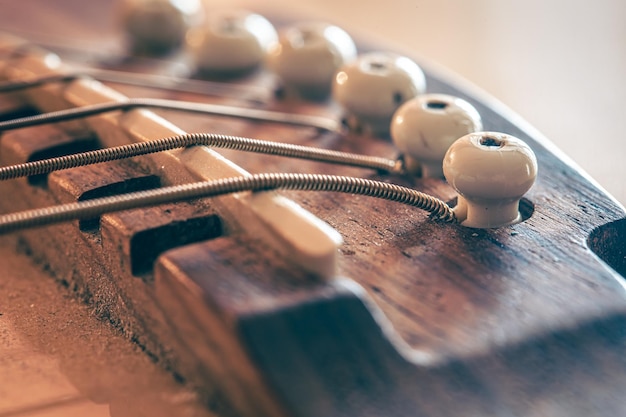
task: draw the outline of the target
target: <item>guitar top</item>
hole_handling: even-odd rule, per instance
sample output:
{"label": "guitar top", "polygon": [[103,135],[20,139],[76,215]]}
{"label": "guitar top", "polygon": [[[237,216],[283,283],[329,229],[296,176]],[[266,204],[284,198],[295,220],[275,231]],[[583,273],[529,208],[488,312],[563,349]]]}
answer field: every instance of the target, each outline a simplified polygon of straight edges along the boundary
{"label": "guitar top", "polygon": [[[446,224],[404,204],[347,193],[285,190],[201,198],[121,211],[2,236],[0,315],[1,345],[10,360],[1,359],[0,382],[0,415],[68,415],[371,416],[584,416],[623,415],[626,409],[621,387],[626,380],[625,337],[626,218],[623,208],[559,155],[552,145],[485,98],[473,96],[465,87],[428,71],[427,63],[417,62],[424,68],[426,92],[462,98],[479,112],[483,132],[501,132],[522,139],[536,155],[537,181],[519,204],[520,219],[498,228],[468,228],[469,219]],[[196,132],[238,136],[392,159],[399,153],[388,131],[389,119],[362,122],[356,110],[347,116],[340,99],[311,99],[320,89],[294,91],[269,70],[245,67],[235,74],[220,67],[190,72],[188,56],[175,52],[160,58],[121,58],[120,36],[99,25],[98,17],[112,12],[111,2],[85,3],[63,1],[64,20],[77,21],[76,32],[92,30],[85,37],[94,47],[87,54],[53,38],[37,37],[41,47],[59,51],[63,62],[5,33],[0,39],[0,79],[13,82],[82,71],[91,75],[0,95],[0,116],[3,121],[57,110],[127,101],[127,97],[182,100],[234,110],[235,115],[201,115],[177,110],[137,108],[107,112],[87,118],[4,131],[0,140],[0,165],[6,166],[68,154]],[[417,176],[322,162],[197,146],[0,182],[2,211],[7,213],[175,185],[263,173],[312,173],[363,178],[401,185],[440,198],[462,213],[457,191],[440,176]],[[41,20],[40,32],[55,30],[43,11],[52,9],[42,4],[22,38]],[[132,72],[145,85],[131,85],[113,77],[116,71]],[[156,74],[160,81],[187,87],[186,91],[147,86]],[[0,21],[22,20],[27,8],[18,5]],[[265,16],[280,30],[294,22]],[[189,84],[178,80],[188,75],[199,78]],[[361,55],[372,49],[356,41]],[[278,114],[281,120],[262,120]]]}

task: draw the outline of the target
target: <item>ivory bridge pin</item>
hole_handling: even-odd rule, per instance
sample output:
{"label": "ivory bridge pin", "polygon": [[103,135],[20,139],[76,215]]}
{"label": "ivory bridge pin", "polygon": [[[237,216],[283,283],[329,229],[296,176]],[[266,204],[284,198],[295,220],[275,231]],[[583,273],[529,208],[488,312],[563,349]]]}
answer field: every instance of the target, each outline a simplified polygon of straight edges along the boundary
{"label": "ivory bridge pin", "polygon": [[408,100],[420,94],[425,93],[426,83],[424,74],[419,66],[409,58],[392,53],[372,52],[360,56],[357,60],[342,67],[336,74],[332,89],[333,98],[345,109],[345,121],[351,129],[368,133],[375,135],[388,133],[392,116],[399,106]]}
{"label": "ivory bridge pin", "polygon": [[443,171],[448,182],[459,193],[458,202],[455,213],[459,222],[464,226],[476,228],[495,228],[517,223],[523,219],[519,209],[521,197],[534,185],[537,173],[537,161],[534,153],[526,143],[519,139],[506,134],[493,132],[470,133],[456,141],[447,152],[443,164]]}
{"label": "ivory bridge pin", "polygon": [[259,67],[263,61],[270,48],[278,42],[278,36],[273,26],[267,19],[260,15],[242,10],[223,10],[211,12],[208,16],[205,23],[191,29],[186,36],[186,47],[192,57],[197,72],[201,75],[224,77],[235,77],[249,72]]}
{"label": "ivory bridge pin", "polygon": [[198,0],[186,0],[182,1],[168,0],[122,0],[120,4],[118,15],[120,24],[131,49],[137,54],[160,55],[169,53],[183,45],[188,30],[201,23],[204,14],[202,2]]}
{"label": "ivory bridge pin", "polygon": [[424,177],[436,177],[443,178],[443,159],[449,147],[460,137],[482,130],[482,121],[479,113],[471,104],[460,98],[442,94],[426,94],[414,98],[404,103],[394,114],[390,129],[392,139],[396,146],[403,154],[405,169],[412,173],[420,173]]}
{"label": "ivory bridge pin", "polygon": [[292,97],[316,100],[325,100],[329,96],[334,76],[341,67],[354,61],[357,55],[357,50],[353,40],[345,31],[336,26],[318,22],[306,22],[287,27],[280,32],[279,42],[274,44],[268,52],[266,59],[266,65],[282,81],[281,92],[288,97]]}

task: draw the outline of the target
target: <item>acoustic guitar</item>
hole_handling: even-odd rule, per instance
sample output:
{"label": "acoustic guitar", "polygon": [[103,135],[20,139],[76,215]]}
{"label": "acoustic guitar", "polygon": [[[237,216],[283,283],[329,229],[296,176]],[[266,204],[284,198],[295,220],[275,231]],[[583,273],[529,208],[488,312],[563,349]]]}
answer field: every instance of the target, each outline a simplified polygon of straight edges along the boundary
{"label": "acoustic guitar", "polygon": [[[0,288],[0,416],[86,415],[277,416],[615,416],[626,414],[623,386],[626,381],[626,293],[626,220],[623,208],[559,155],[553,146],[490,101],[439,75],[425,70],[426,92],[458,97],[477,109],[485,132],[500,132],[523,140],[535,154],[538,170],[535,184],[519,203],[520,218],[500,227],[476,228],[459,221],[442,221],[406,204],[358,194],[306,189],[237,192],[212,198],[195,196],[144,207],[95,214],[42,227],[3,231]],[[264,141],[396,160],[399,152],[384,125],[349,119],[338,101],[292,90],[267,68],[189,72],[188,56],[178,50],[156,57],[111,56],[112,40],[102,39],[102,50],[76,50],[71,43],[17,33],[0,37],[0,75],[5,92],[0,95],[0,160],[2,167],[196,132],[252,138]],[[149,192],[179,185],[266,173],[325,174],[394,184],[435,197],[459,212],[462,199],[445,178],[379,169],[200,146],[193,146],[2,181],[0,204],[4,213],[91,201],[137,191]],[[111,12],[111,2],[83,2],[55,1],[64,16],[82,15],[98,26],[98,17]],[[129,102],[128,98],[142,98],[131,105],[52,123],[35,123],[39,114]],[[164,99],[195,103],[195,112],[166,108]],[[267,17],[280,31],[294,22]],[[14,14],[27,13],[26,6],[15,6]],[[372,49],[356,42],[361,55]],[[395,95],[398,107],[408,98]]]}

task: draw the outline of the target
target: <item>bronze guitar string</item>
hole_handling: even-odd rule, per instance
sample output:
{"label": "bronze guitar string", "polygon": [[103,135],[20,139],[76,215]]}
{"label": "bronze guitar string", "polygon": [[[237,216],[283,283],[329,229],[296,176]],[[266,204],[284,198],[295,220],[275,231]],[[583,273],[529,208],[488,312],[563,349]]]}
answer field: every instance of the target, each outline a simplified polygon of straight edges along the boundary
{"label": "bronze guitar string", "polygon": [[190,133],[150,141],[140,142],[108,148],[8,166],[0,168],[0,181],[16,178],[49,173],[55,171],[110,161],[124,159],[179,148],[202,145],[211,147],[231,149],[239,151],[261,153],[278,156],[312,160],[349,166],[372,169],[377,171],[398,174],[404,174],[404,169],[402,161],[311,147],[233,136],[205,133]]}
{"label": "bronze guitar string", "polygon": [[172,186],[151,190],[131,193],[14,213],[0,216],[0,233],[6,233],[27,228],[38,227],[63,222],[98,217],[106,213],[193,199],[211,197],[246,191],[265,191],[277,189],[285,189],[307,191],[326,191],[368,196],[406,204],[429,212],[435,220],[445,222],[456,222],[455,214],[445,202],[429,195],[406,187],[367,179],[341,176],[314,174],[286,173],[265,173],[259,174]]}
{"label": "bronze guitar string", "polygon": [[90,69],[82,72],[39,76],[28,79],[5,82],[0,82],[0,93],[15,92],[54,83],[68,83],[76,80],[93,78],[99,81],[147,88],[209,96],[234,98],[256,104],[262,104],[266,102],[268,97],[273,93],[269,88],[265,88],[254,85],[245,85],[230,83],[222,83],[196,79],[187,79],[150,74],[136,73],[116,70]]}

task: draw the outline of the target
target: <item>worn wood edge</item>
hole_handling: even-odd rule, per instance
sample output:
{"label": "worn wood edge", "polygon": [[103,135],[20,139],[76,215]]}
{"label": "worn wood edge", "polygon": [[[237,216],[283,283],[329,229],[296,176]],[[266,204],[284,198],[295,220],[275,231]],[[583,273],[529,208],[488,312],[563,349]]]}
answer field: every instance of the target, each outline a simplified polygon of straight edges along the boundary
{"label": "worn wood edge", "polygon": [[230,330],[230,326],[202,294],[201,290],[188,280],[174,282],[166,278],[177,271],[176,265],[172,264],[167,257],[161,257],[155,268],[155,304],[163,311],[168,311],[168,325],[176,336],[177,350],[177,361],[193,385],[202,393],[217,392],[219,396],[224,396],[220,408],[230,416],[229,408],[237,409],[244,416],[285,416],[289,415],[265,383],[263,378],[247,356],[244,348]]}
{"label": "worn wood edge", "polygon": [[[179,339],[201,350],[217,345],[218,352],[225,332],[239,340],[247,356],[245,367],[233,366],[232,372],[246,374],[252,367],[272,389],[270,398],[275,398],[293,416],[373,415],[407,416],[427,408],[432,416],[459,415],[464,408],[477,412],[468,415],[483,415],[488,412],[498,415],[493,409],[500,406],[493,395],[498,386],[487,381],[490,374],[481,372],[481,367],[516,366],[515,358],[510,352],[524,351],[531,357],[542,354],[545,349],[558,349],[562,335],[584,341],[582,334],[596,328],[602,333],[606,322],[617,321],[623,325],[626,311],[612,311],[607,314],[553,328],[521,341],[493,346],[491,350],[438,361],[418,349],[407,347],[388,322],[385,316],[361,286],[350,280],[341,279],[320,283],[304,300],[281,295],[272,302],[247,304],[242,307],[225,304],[219,294],[219,279],[212,277],[208,288],[199,288],[169,257],[177,258],[176,253],[185,254],[180,262],[190,257],[189,248],[182,248],[163,257],[157,285],[158,302],[171,305],[173,293],[185,300],[177,307],[169,307],[168,311],[188,310],[178,319],[193,317],[197,324],[195,328],[180,334]],[[430,405],[424,405],[430,400],[448,398],[444,386],[455,392],[448,396],[455,401],[437,401]],[[552,364],[566,374],[568,365],[566,356],[565,363]],[[532,379],[523,380],[526,390],[532,391]],[[240,381],[250,384],[249,389],[254,390],[257,385],[242,377]],[[619,338],[621,333],[605,334],[610,338]],[[271,293],[254,294],[259,297],[272,297]],[[505,376],[514,382],[519,375]],[[567,348],[574,351],[580,347],[573,345]],[[572,381],[565,381],[564,386],[571,386]],[[195,349],[197,358],[204,357]],[[164,274],[169,268],[171,275]]]}
{"label": "worn wood edge", "polygon": [[[384,336],[370,332],[372,325],[354,326],[359,321],[367,321],[375,316],[359,296],[343,294],[333,299],[323,299],[308,305],[299,305],[283,311],[269,311],[265,314],[242,317],[237,329],[248,348],[249,353],[293,415],[304,416],[360,416],[375,415],[398,416],[426,415],[433,416],[467,415],[478,416],[520,412],[524,409],[524,401],[538,401],[534,394],[537,384],[547,391],[560,392],[563,388],[577,386],[576,379],[567,379],[567,374],[581,375],[597,355],[590,346],[610,346],[609,353],[616,346],[625,346],[623,327],[626,322],[626,315],[619,313],[587,322],[571,328],[560,328],[515,345],[479,355],[430,364],[417,363],[398,353]],[[311,329],[311,320],[334,314],[339,317],[320,319],[319,323],[336,323],[341,329],[341,318],[350,317],[348,327],[329,333],[338,338],[343,331],[361,343],[351,349],[337,349],[338,343],[326,344],[337,351],[333,354],[305,348],[311,338],[293,330],[306,326]],[[360,361],[343,367],[339,375],[321,366],[324,356],[344,357],[344,364],[360,356]],[[568,410],[573,415],[579,415],[581,406],[589,406],[582,399],[561,403],[559,411]],[[490,381],[492,375],[488,369],[511,368],[519,371],[499,376],[506,381]],[[271,337],[273,332],[294,335],[292,340],[282,340],[287,347],[277,348]],[[545,359],[548,371],[541,368],[525,368],[524,363]],[[564,380],[559,383],[534,379],[548,372]],[[623,399],[613,398],[608,407],[620,409],[626,405]],[[616,358],[614,354],[595,373],[598,378]],[[501,391],[510,384],[517,384],[519,391],[513,392]],[[585,357],[572,360],[571,351],[583,351]],[[333,391],[326,390],[324,381],[333,381]],[[595,401],[604,397],[592,391]],[[309,375],[303,382],[299,375]],[[616,395],[614,390],[607,395]]]}
{"label": "worn wood edge", "polygon": [[[246,415],[255,416],[278,415],[301,415],[286,407],[280,391],[274,391],[268,388],[267,377],[253,360],[238,329],[247,317],[257,317],[272,313],[289,316],[291,311],[301,305],[309,305],[321,302],[333,303],[344,295],[359,292],[360,286],[348,279],[338,279],[330,282],[318,281],[308,284],[305,296],[292,298],[290,294],[275,300],[271,294],[259,293],[260,298],[267,298],[277,302],[266,303],[262,302],[235,306],[223,303],[224,299],[202,288],[188,277],[181,267],[192,254],[189,247],[175,250],[160,258],[155,274],[155,291],[156,301],[163,311],[173,312],[170,318],[171,326],[177,334],[177,342],[185,346],[178,350],[184,353],[187,371],[195,367],[200,369],[191,371],[200,382],[201,391],[214,384],[220,385],[236,405],[242,408]],[[268,335],[279,350],[283,345],[283,334]],[[217,286],[222,277],[209,267],[206,273],[211,275],[211,281]],[[291,381],[296,385],[302,386],[312,375],[301,374],[302,381]],[[211,248],[217,242],[213,241],[193,246]],[[377,334],[380,330],[376,327],[365,331]],[[310,401],[320,400],[312,391]],[[381,343],[387,343],[387,338],[382,338]],[[320,335],[321,339],[326,340],[324,335]],[[347,286],[353,290],[344,290]]]}
{"label": "worn wood edge", "polygon": [[[543,367],[526,371],[517,360],[517,353],[522,352],[524,361],[548,360],[544,366],[564,380],[558,384],[548,382],[541,388],[565,393],[579,385],[576,379],[567,379],[572,366],[578,376],[599,359],[594,346],[610,355],[601,365],[605,370],[621,359],[619,351],[613,351],[613,343],[626,345],[623,329],[626,318],[626,311],[622,308],[536,333],[524,340],[492,346],[491,350],[478,352],[465,356],[434,360],[416,349],[407,348],[388,323],[384,315],[360,285],[350,280],[339,280],[324,284],[324,288],[304,302],[269,304],[250,310],[240,310],[228,317],[235,317],[234,328],[254,362],[293,415],[303,416],[332,415],[374,415],[407,416],[423,413],[432,416],[467,415],[499,415],[512,412],[507,406],[523,411],[515,392],[502,391],[504,386],[522,384],[526,401],[535,401],[535,384],[545,382],[539,377],[546,372]],[[496,369],[511,367],[519,371],[502,377],[507,384],[490,381],[491,374],[482,368]],[[350,362],[355,358],[367,361],[353,366],[336,363],[340,371],[327,370],[328,361],[339,359]],[[578,415],[577,406],[587,406],[582,396],[578,403],[563,405],[574,415]],[[572,360],[572,353],[580,350],[584,360]],[[354,384],[341,391],[341,378]],[[623,400],[615,399],[608,407],[626,405]],[[211,297],[211,292],[196,291],[196,297]],[[330,385],[340,389],[330,392],[323,389]],[[327,378],[326,383],[316,383],[315,378]],[[310,326],[307,320],[313,320],[318,326]],[[589,338],[589,334],[599,336],[601,340]],[[506,401],[500,401],[496,393],[504,397]],[[562,342],[570,339],[574,341],[570,344]],[[368,364],[372,366],[372,372],[367,371]]]}

